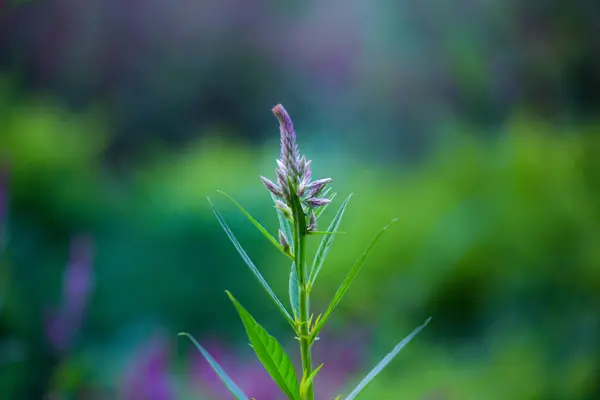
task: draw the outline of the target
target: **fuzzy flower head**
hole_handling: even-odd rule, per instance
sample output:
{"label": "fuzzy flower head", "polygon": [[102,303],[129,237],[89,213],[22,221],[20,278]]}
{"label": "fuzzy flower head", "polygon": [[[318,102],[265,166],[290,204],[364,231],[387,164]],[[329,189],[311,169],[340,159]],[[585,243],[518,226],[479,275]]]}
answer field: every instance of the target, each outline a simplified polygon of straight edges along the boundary
{"label": "fuzzy flower head", "polygon": [[281,199],[280,203],[286,204],[292,207],[292,199],[294,194],[301,201],[308,215],[311,209],[312,211],[329,203],[330,199],[322,196],[325,187],[331,180],[331,178],[320,179],[315,181],[311,181],[311,161],[300,155],[296,141],[296,136],[290,116],[282,105],[279,104],[272,109],[272,111],[279,121],[281,145],[280,157],[277,161],[276,176],[276,183],[266,178],[261,176],[264,185],[276,198]]}

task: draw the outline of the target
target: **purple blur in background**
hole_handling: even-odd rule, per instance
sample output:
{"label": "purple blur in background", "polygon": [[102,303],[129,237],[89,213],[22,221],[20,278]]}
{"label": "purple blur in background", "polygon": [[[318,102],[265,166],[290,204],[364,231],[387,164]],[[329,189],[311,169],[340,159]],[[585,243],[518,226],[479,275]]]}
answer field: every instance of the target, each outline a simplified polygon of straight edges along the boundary
{"label": "purple blur in background", "polygon": [[63,280],[61,304],[59,309],[51,314],[47,322],[46,331],[48,339],[57,353],[63,353],[73,346],[81,327],[91,291],[93,287],[93,244],[91,238],[84,236],[79,236],[72,239],[69,262],[63,274]]}
{"label": "purple blur in background", "polygon": [[[324,335],[315,345],[315,356],[314,365],[324,364],[314,381],[316,398],[333,399],[344,390],[345,386],[353,383],[352,378],[363,368],[366,352],[366,335],[362,333],[355,333],[347,336]],[[245,357],[236,355],[236,351],[218,340],[203,340],[207,350],[221,365],[236,384],[249,396],[262,400],[278,400],[285,397],[258,360],[253,357]],[[198,352],[194,351],[191,356],[190,377],[192,387],[201,395],[216,400],[229,399],[233,397],[223,383],[203,357]],[[299,366],[299,361],[294,364]]]}
{"label": "purple blur in background", "polygon": [[167,400],[176,399],[173,389],[169,372],[171,355],[171,351],[169,346],[169,342],[161,335],[156,335],[149,340],[134,354],[127,370],[124,375],[122,383],[120,399],[127,400]]}

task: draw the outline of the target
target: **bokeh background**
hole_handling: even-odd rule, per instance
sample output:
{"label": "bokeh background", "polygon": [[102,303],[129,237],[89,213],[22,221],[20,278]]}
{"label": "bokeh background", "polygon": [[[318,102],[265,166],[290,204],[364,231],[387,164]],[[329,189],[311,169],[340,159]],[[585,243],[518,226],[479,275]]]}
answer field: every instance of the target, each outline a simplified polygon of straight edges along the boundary
{"label": "bokeh background", "polygon": [[[274,233],[277,225],[270,198],[257,176],[273,177],[279,137],[271,107],[281,101],[294,119],[302,152],[313,160],[314,176],[333,177],[337,206],[349,192],[354,195],[327,262],[314,290],[313,308],[323,311],[346,272],[379,228],[396,216],[399,220],[373,252],[315,349],[326,365],[315,382],[321,399],[348,392],[397,342],[430,315],[434,320],[365,391],[366,399],[517,399],[600,399],[600,3],[593,0],[368,1],[182,0],[5,0],[0,3],[0,391],[2,399],[102,399],[151,400],[231,398],[189,342],[176,334],[187,330],[207,346],[244,389],[259,400],[281,399],[252,355],[237,315],[223,292],[229,289],[281,343],[295,352],[295,340],[216,222],[205,198],[210,195],[248,252],[281,297],[287,297],[288,264],[217,189],[230,193]],[[336,210],[333,206],[322,216],[325,226]]]}

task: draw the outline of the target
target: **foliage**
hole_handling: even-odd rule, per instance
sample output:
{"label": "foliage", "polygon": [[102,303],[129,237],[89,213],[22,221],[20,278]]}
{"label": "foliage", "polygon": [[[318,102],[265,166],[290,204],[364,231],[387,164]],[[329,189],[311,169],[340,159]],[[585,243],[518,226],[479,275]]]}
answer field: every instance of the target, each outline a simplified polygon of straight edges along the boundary
{"label": "foliage", "polygon": [[[277,162],[277,183],[261,176],[264,185],[271,192],[281,227],[291,227],[279,230],[279,243],[239,203],[227,196],[273,246],[292,259],[289,288],[293,319],[262,276],[213,204],[209,201],[217,219],[238,252],[292,328],[295,336],[300,343],[300,349],[302,377],[299,384],[291,360],[277,340],[267,332],[231,294],[227,292],[243,323],[252,347],[263,366],[289,400],[312,400],[316,397],[313,382],[323,363],[313,370],[312,357],[312,348],[326,322],[354,280],[371,250],[390,225],[385,226],[376,236],[351,269],[335,294],[326,311],[313,319],[310,309],[310,294],[315,284],[317,275],[322,266],[332,241],[332,235],[336,234],[350,196],[342,204],[326,232],[319,232],[317,228],[317,213],[331,202],[331,196],[324,190],[331,178],[312,180],[311,161],[300,155],[292,122],[282,105],[273,107],[273,112],[280,122],[281,142],[281,155]],[[358,385],[346,399],[355,399],[409,341],[428,324],[429,319],[400,342]],[[192,339],[214,370],[239,400],[247,398],[208,352]],[[309,264],[306,259],[306,239],[317,232],[324,234],[313,263]]]}
{"label": "foliage", "polygon": [[[375,232],[394,215],[399,220],[368,258],[368,273],[361,273],[330,321],[332,330],[352,322],[373,330],[374,340],[364,342],[369,354],[386,355],[397,331],[410,331],[424,313],[436,317],[419,340],[369,386],[369,397],[388,399],[401,391],[408,399],[443,394],[447,399],[484,398],[594,398],[597,393],[599,314],[595,297],[600,289],[600,217],[597,205],[600,201],[600,142],[597,125],[555,127],[527,118],[514,118],[491,139],[476,139],[463,127],[451,134],[422,163],[408,167],[355,156],[330,155],[318,166],[334,175],[338,193],[355,193],[343,217],[343,235],[336,236],[313,294],[313,307],[324,310],[347,270],[365,244],[363,232]],[[126,175],[104,168],[101,158],[103,146],[98,136],[75,133],[102,130],[103,121],[94,115],[78,116],[44,105],[34,106],[16,99],[1,118],[6,129],[0,137],[2,149],[12,156],[9,227],[10,295],[0,309],[0,341],[3,355],[0,388],[11,398],[40,398],[46,382],[65,391],[113,388],[119,385],[118,372],[131,353],[125,350],[148,335],[148,327],[159,325],[173,332],[185,329],[205,337],[218,330],[229,344],[239,342],[233,311],[222,291],[228,288],[275,337],[289,328],[286,323],[272,318],[277,309],[261,307],[266,298],[252,294],[256,284],[231,249],[204,198],[218,189],[231,193],[271,233],[279,227],[265,192],[257,191],[257,177],[266,167],[273,149],[258,150],[219,138],[217,132],[177,153],[158,153]],[[83,229],[94,237],[96,285],[78,344],[71,355],[56,365],[41,333],[43,308],[57,303],[70,237]],[[287,294],[289,262],[232,206],[223,201],[219,208],[280,299]],[[335,216],[335,207],[328,208],[321,217],[322,225]],[[51,138],[32,151],[35,135]],[[377,359],[367,357],[361,367],[377,365]],[[358,382],[361,377],[353,375],[346,382]],[[38,123],[25,121],[35,113]],[[327,371],[327,361],[315,381]],[[35,390],[37,397],[20,396]],[[136,296],[117,295],[135,290]]]}

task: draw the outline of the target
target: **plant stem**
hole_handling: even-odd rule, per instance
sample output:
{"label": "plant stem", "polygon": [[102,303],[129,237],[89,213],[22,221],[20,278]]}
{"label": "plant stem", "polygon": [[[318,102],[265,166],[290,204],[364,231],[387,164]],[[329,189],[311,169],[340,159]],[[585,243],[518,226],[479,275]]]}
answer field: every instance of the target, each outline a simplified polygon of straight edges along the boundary
{"label": "plant stem", "polygon": [[[299,310],[301,323],[300,330],[301,335],[300,340],[301,349],[302,369],[303,371],[307,371],[307,375],[312,372],[312,365],[311,348],[309,327],[310,309],[309,295],[307,291],[306,278],[306,274],[303,270],[305,277],[299,284],[301,285],[299,292]],[[303,258],[300,254],[304,253],[304,235],[302,235],[300,239],[298,248],[299,260]],[[312,384],[311,384],[307,391],[306,400],[314,400],[314,390]]]}
{"label": "plant stem", "polygon": [[[295,230],[294,232],[296,264],[299,288],[299,330],[302,372],[308,376],[312,371],[311,342],[309,329],[310,307],[310,303],[309,294],[307,290],[307,282],[308,272],[306,266],[305,255],[306,223],[306,219],[299,200],[296,198],[294,202],[295,204],[294,210]],[[314,400],[314,389],[311,383],[303,400]]]}

